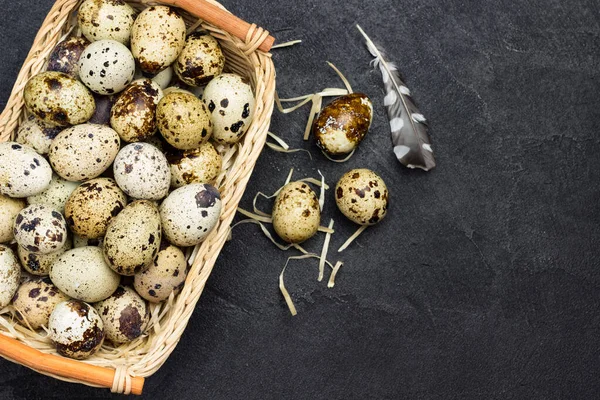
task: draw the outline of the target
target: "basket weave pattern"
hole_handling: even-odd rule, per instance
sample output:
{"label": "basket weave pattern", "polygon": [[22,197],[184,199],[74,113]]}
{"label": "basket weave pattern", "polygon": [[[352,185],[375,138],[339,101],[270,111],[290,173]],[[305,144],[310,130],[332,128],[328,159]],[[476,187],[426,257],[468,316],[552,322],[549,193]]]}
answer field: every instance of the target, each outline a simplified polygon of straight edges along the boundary
{"label": "basket weave pattern", "polygon": [[[166,360],[177,344],[197,303],[221,249],[230,234],[230,225],[258,157],[265,142],[273,107],[275,84],[275,72],[270,55],[255,50],[268,35],[267,31],[253,25],[244,42],[217,28],[201,21],[182,10],[178,10],[185,20],[189,31],[200,27],[210,32],[219,42],[226,57],[226,71],[236,73],[248,79],[255,92],[256,102],[252,124],[241,142],[231,147],[218,146],[217,150],[222,154],[224,172],[219,176],[216,186],[220,189],[223,205],[220,220],[210,235],[189,254],[191,266],[183,289],[178,296],[172,296],[162,304],[150,305],[151,317],[150,326],[145,335],[128,344],[115,348],[105,343],[100,351],[87,360],[75,362],[107,368],[112,378],[112,392],[131,393],[133,377],[146,377],[152,375]],[[44,70],[47,58],[56,44],[67,34],[77,34],[76,23],[76,12],[82,0],[58,0],[50,11],[37,35],[19,74],[6,107],[0,116],[0,142],[10,140],[21,122],[26,118],[23,96],[23,90],[30,77]],[[45,354],[57,354],[53,346],[45,336],[16,323],[13,310],[11,305],[0,311],[0,333]],[[90,385],[90,381],[58,372],[52,373],[36,367],[36,362],[24,364],[43,373],[62,380],[82,383]],[[138,10],[161,2],[142,1],[127,1]],[[0,348],[0,356],[10,359],[7,352]]]}

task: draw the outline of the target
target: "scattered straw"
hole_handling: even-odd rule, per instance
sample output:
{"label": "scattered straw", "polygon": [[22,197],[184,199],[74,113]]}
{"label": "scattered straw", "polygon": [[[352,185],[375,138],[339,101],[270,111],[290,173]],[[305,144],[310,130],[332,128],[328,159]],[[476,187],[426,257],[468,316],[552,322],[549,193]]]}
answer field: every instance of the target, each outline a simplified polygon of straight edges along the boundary
{"label": "scattered straw", "polygon": [[335,284],[335,278],[339,270],[343,264],[343,262],[339,261],[338,261],[334,267],[331,273],[330,278],[328,284],[328,288],[333,288]]}
{"label": "scattered straw", "polygon": [[[330,241],[331,235],[332,234],[328,233],[325,236],[324,242],[320,258],[319,267],[319,272],[318,281],[322,281],[324,275],[325,263]],[[331,229],[333,228],[334,222],[331,218],[328,228]]]}
{"label": "scattered straw", "polygon": [[369,225],[362,225],[353,235],[349,237],[346,241],[338,250],[338,252],[341,252],[347,248],[368,226]]}
{"label": "scattered straw", "polygon": [[279,44],[274,45],[270,48],[273,50],[274,49],[278,49],[292,46],[298,44],[302,43],[302,40],[294,40],[286,42]]}

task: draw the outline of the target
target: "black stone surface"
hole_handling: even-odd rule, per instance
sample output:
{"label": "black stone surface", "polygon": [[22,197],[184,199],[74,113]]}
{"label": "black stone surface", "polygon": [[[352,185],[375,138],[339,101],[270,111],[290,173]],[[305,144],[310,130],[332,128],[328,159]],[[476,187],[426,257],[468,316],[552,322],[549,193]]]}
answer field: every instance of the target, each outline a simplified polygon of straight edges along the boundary
{"label": "black stone surface", "polygon": [[[165,365],[147,381],[143,398],[272,399],[459,399],[470,398],[589,399],[598,397],[600,301],[599,243],[600,145],[598,126],[600,122],[600,8],[595,0],[553,1],[376,0],[222,1],[239,16],[270,29],[279,40],[303,39],[303,44],[274,52],[280,97],[295,96],[342,84],[324,61],[332,61],[345,73],[356,90],[372,96],[375,109],[374,125],[354,158],[344,165],[325,161],[312,142],[304,143],[301,138],[308,107],[290,115],[274,114],[271,130],[294,146],[310,150],[312,162],[305,153],[281,154],[266,149],[260,158],[241,205],[248,208],[255,191],[272,192],[280,186],[292,166],[296,177],[315,176],[320,168],[331,185],[349,168],[364,167],[378,171],[392,191],[388,218],[366,232],[340,257],[332,250],[330,260],[345,260],[333,290],[317,280],[317,261],[294,261],[286,272],[286,282],[300,314],[291,318],[277,287],[278,276],[288,255],[274,248],[253,224],[235,228],[232,241],[225,246],[181,341]],[[398,64],[430,125],[438,167],[429,173],[404,169],[395,159],[391,149],[380,75],[369,67],[370,57],[354,24],[359,23]],[[2,0],[0,24],[0,108],[4,107],[13,83],[51,1],[23,2]],[[60,382],[3,360],[0,364],[0,399],[109,398],[109,391]],[[356,229],[335,207],[333,192],[328,192],[323,224],[335,218],[334,250]],[[322,236],[305,244],[312,251],[319,250]]]}

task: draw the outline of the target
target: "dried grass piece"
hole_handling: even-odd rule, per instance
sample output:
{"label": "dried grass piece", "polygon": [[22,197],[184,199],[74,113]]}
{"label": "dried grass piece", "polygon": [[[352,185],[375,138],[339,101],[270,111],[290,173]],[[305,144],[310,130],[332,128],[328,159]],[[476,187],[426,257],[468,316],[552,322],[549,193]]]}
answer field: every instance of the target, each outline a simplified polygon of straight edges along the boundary
{"label": "dried grass piece", "polygon": [[328,284],[328,288],[333,288],[335,284],[335,278],[339,270],[343,264],[343,262],[339,261],[335,264],[335,265],[331,273],[330,278]]}
{"label": "dried grass piece", "polygon": [[[325,263],[330,241],[331,235],[332,234],[328,233],[325,236],[324,242],[320,258],[319,267],[319,271],[318,282],[322,281],[324,275]],[[334,220],[332,219],[331,219],[327,228],[332,229],[334,224]]]}
{"label": "dried grass piece", "polygon": [[276,144],[266,141],[266,145],[273,150],[282,153],[293,153],[302,151],[307,153],[310,159],[312,160],[312,155],[308,150],[304,149],[290,149],[288,144],[284,140],[280,138],[276,135],[271,132],[268,132],[268,136],[274,139],[278,144]]}
{"label": "dried grass piece", "polygon": [[338,252],[342,252],[344,250],[367,228],[368,228],[368,225],[362,225],[354,234],[349,237],[346,241],[338,250]]}
{"label": "dried grass piece", "polygon": [[270,48],[272,49],[270,50],[283,48],[285,47],[289,47],[298,44],[302,43],[302,40],[293,40],[291,41],[285,42],[280,44],[274,45]]}
{"label": "dried grass piece", "polygon": [[343,163],[347,161],[352,157],[356,150],[356,148],[355,148],[345,157],[342,159],[335,159],[329,156],[329,155],[322,151],[322,154],[330,161],[338,163]]}
{"label": "dried grass piece", "polygon": [[336,66],[332,63],[328,61],[327,62],[327,63],[338,75],[339,76],[350,94],[353,93],[352,87],[346,78]]}

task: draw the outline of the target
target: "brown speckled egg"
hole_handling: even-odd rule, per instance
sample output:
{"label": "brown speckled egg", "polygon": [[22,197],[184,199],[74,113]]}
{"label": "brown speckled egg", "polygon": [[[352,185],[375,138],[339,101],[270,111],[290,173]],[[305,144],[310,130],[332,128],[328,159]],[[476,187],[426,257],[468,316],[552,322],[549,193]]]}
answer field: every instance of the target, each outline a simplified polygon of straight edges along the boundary
{"label": "brown speckled egg", "polygon": [[170,193],[160,206],[160,215],[165,237],[172,244],[183,247],[196,245],[201,242],[208,236],[219,220],[222,204],[219,191],[211,185],[194,183],[179,188]]}
{"label": "brown speckled egg", "polygon": [[20,211],[15,219],[14,228],[14,232],[15,238],[18,244],[31,252],[39,254],[48,254],[59,250],[64,246],[68,234],[66,222],[62,214],[51,207],[44,204],[35,204],[28,206]]}
{"label": "brown speckled egg", "polygon": [[168,193],[171,179],[169,165],[165,155],[155,147],[148,143],[140,142],[130,144],[122,148],[115,160],[113,168],[114,176],[118,185],[127,195],[136,199],[159,200],[165,197]]}
{"label": "brown speckled egg", "polygon": [[373,171],[366,169],[355,169],[347,172],[341,177],[336,186],[335,196],[337,205],[341,212],[348,218],[354,222],[361,225],[373,225],[377,223],[386,216],[388,204],[388,190],[383,180]]}
{"label": "brown speckled egg", "polygon": [[111,128],[103,125],[93,124],[82,124],[65,129],[53,140],[49,154],[49,159],[54,171],[64,179],[70,181],[83,181],[97,177],[109,167],[118,153],[120,145],[120,139],[117,133]]}
{"label": "brown speckled egg", "polygon": [[187,273],[187,265],[185,256],[181,249],[168,243],[164,240],[161,244],[159,253],[149,268],[144,271],[135,274],[134,281],[134,288],[143,298],[151,302],[160,302],[166,300],[172,292],[178,293],[182,287],[185,281]]}
{"label": "brown speckled egg", "polygon": [[122,0],[86,0],[81,5],[78,11],[78,20],[79,26],[83,34],[91,41],[96,41],[104,39],[111,39],[119,42],[125,45],[129,43],[132,28],[135,18],[135,10]]}
{"label": "brown speckled egg", "polygon": [[27,200],[28,204],[45,204],[50,206],[61,213],[64,213],[64,207],[68,198],[75,189],[79,186],[80,182],[73,182],[62,179],[59,175],[53,174],[50,186],[44,191],[36,195],[28,197]]}
{"label": "brown speckled egg", "polygon": [[129,342],[135,339],[141,335],[147,327],[149,320],[149,311],[144,300],[131,288],[123,286],[119,286],[115,292],[108,298],[93,305],[103,320],[106,338],[115,344],[120,344]]}
{"label": "brown speckled egg", "polygon": [[219,44],[215,38],[206,33],[194,32],[189,35],[186,40],[185,45],[178,58],[175,64],[175,71],[178,77],[185,83],[192,86],[203,86],[216,76],[222,73],[225,63],[225,58],[222,52]]}
{"label": "brown speckled egg", "polygon": [[79,77],[79,59],[84,50],[90,43],[85,37],[71,37],[57,44],[50,55],[48,61],[46,71],[53,71],[62,72],[77,78]]}
{"label": "brown speckled egg", "polygon": [[75,300],[69,300],[56,305],[49,319],[48,325],[49,331],[49,337],[54,344],[58,353],[63,356],[76,359],[84,359],[89,357],[99,350],[104,340],[105,336],[102,320],[95,309],[90,305],[81,301]]}
{"label": "brown speckled egg", "polygon": [[213,184],[222,169],[222,158],[210,142],[206,142],[198,148],[185,151],[177,151],[167,154],[171,172],[171,186],[177,188],[192,183],[204,183]]}
{"label": "brown speckled egg", "polygon": [[303,182],[290,182],[282,188],[275,200],[272,212],[273,227],[276,233],[285,241],[289,243],[300,243],[310,238],[316,234],[319,226],[321,213],[319,203],[317,196],[310,186]]}
{"label": "brown speckled egg", "polygon": [[203,102],[196,97],[190,94],[178,91],[173,91],[162,98],[158,105],[156,114],[157,124],[161,134],[169,144],[178,149],[187,150],[199,147],[210,138],[213,130],[211,118],[207,108]]}
{"label": "brown speckled egg", "polygon": [[50,184],[52,176],[52,169],[46,160],[29,146],[13,142],[4,142],[0,144],[0,193],[12,197],[25,197],[35,195],[40,193],[47,189]]}
{"label": "brown speckled egg", "polygon": [[48,275],[52,264],[56,259],[66,251],[72,248],[72,241],[68,237],[64,244],[61,248],[54,252],[46,254],[40,254],[34,253],[20,246],[17,247],[18,256],[24,269],[32,275],[40,276],[44,276]]}
{"label": "brown speckled egg", "polygon": [[0,307],[4,307],[8,305],[12,299],[19,286],[20,280],[20,273],[21,269],[18,261],[13,251],[8,247],[0,244]]}
{"label": "brown speckled egg", "polygon": [[90,119],[95,110],[94,98],[85,86],[75,78],[62,72],[46,71],[32,77],[27,83],[24,90],[24,100],[28,111],[50,126],[64,126],[80,124]]}
{"label": "brown speckled egg", "polygon": [[14,296],[12,302],[16,310],[15,314],[19,322],[25,326],[29,326],[33,329],[38,329],[43,326],[48,326],[50,316],[56,305],[62,302],[69,300],[69,297],[60,291],[51,281],[48,277],[44,277],[27,281],[21,284]]}
{"label": "brown speckled egg", "polygon": [[161,239],[161,222],[158,209],[152,202],[145,200],[138,200],[127,205],[109,224],[104,240],[103,249],[105,257],[111,268],[119,274],[130,276],[147,268],[157,255]]}
{"label": "brown speckled egg", "polygon": [[50,271],[50,278],[57,287],[66,294],[73,298],[89,302],[95,302],[103,300],[109,297],[115,291],[119,284],[120,280],[120,276],[113,271],[108,265],[105,260],[102,251],[99,247],[92,246],[70,249],[58,257],[52,265]]}
{"label": "brown speckled egg", "polygon": [[195,94],[188,90],[178,86],[170,86],[163,90],[163,93],[165,96],[170,93],[175,92],[185,93],[193,96],[197,97]]}
{"label": "brown speckled egg", "polygon": [[223,74],[210,81],[204,90],[203,99],[211,114],[211,118],[214,125],[212,139],[218,142],[230,144],[238,142],[247,130],[252,121],[254,109],[255,101],[251,86],[241,77],[235,74]]}
{"label": "brown speckled egg", "polygon": [[31,116],[20,125],[15,136],[15,141],[19,143],[27,145],[31,147],[39,154],[43,155],[48,153],[52,141],[63,128],[61,127],[51,127],[47,125],[33,116]]}
{"label": "brown speckled egg", "polygon": [[0,243],[6,243],[12,241],[14,238],[13,227],[15,219],[18,214],[26,205],[25,201],[21,199],[14,199],[4,195],[0,194]]}
{"label": "brown speckled egg", "polygon": [[117,95],[100,95],[96,93],[92,93],[96,104],[96,109],[93,115],[88,122],[94,124],[109,125],[110,123],[111,110],[113,106],[117,99]]}
{"label": "brown speckled egg", "polygon": [[67,201],[65,208],[65,218],[70,229],[76,234],[87,239],[96,239],[104,236],[109,222],[113,218],[124,208],[127,203],[127,197],[119,188],[114,180],[109,178],[97,178],[81,184],[78,188],[77,187]]}
{"label": "brown speckled egg", "polygon": [[131,83],[119,96],[111,111],[110,125],[118,133],[122,140],[129,142],[135,142],[144,140],[157,132],[155,114],[158,103],[163,96],[162,90],[156,83],[149,79],[141,79]]}
{"label": "brown speckled egg", "polygon": [[134,22],[131,35],[131,47],[133,55],[143,71],[147,73],[155,74],[166,68],[175,61],[185,45],[186,27],[183,18],[175,12],[172,8],[164,6],[153,6],[142,11]]}
{"label": "brown speckled egg", "polygon": [[371,124],[373,115],[373,109],[371,101],[365,94],[359,93],[353,93],[339,97],[323,108],[313,124],[313,130],[318,146],[322,151],[331,156],[337,156],[346,155],[356,148],[363,139],[367,133]]}
{"label": "brown speckled egg", "polygon": [[107,39],[94,42],[87,47],[82,54],[79,62],[80,78],[87,87],[94,92],[103,95],[114,94],[123,90],[133,79],[135,71],[135,61],[128,48],[122,44],[116,41]]}
{"label": "brown speckled egg", "polygon": [[75,234],[74,236],[73,234],[73,248],[76,248],[88,246],[96,246],[102,248],[103,244],[103,237],[91,239],[87,239]]}

